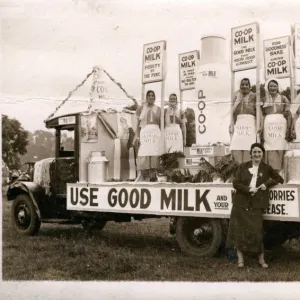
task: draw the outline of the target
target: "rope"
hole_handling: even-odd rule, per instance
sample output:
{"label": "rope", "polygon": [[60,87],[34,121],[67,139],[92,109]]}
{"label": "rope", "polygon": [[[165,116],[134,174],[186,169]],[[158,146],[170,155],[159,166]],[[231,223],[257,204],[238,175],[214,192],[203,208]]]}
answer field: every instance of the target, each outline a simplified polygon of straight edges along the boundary
{"label": "rope", "polygon": [[106,70],[102,69],[99,70],[101,70],[109,77],[111,81],[112,81],[124,92],[126,96],[132,100],[135,104],[136,105],[138,105],[138,103],[136,99],[132,96],[128,94],[126,90],[125,90],[121,84],[122,83],[117,82]]}
{"label": "rope", "polygon": [[70,98],[77,90],[79,88],[83,85],[92,74],[94,74],[94,79],[89,96],[90,94],[90,99],[88,107],[88,111],[91,112],[93,101],[94,103],[92,93],[93,92],[95,88],[95,84],[100,75],[99,76],[98,71],[102,71],[108,76],[110,80],[114,83],[124,92],[126,96],[134,102],[134,104],[138,106],[138,102],[137,101],[133,96],[129,95],[120,82],[117,82],[105,69],[97,68],[99,67],[94,67],[92,71],[88,74],[87,74],[86,78],[71,91],[69,93],[68,97],[62,101],[60,105],[56,107],[55,111],[50,115],[48,117],[45,121],[46,122],[55,115],[55,114]]}
{"label": "rope", "polygon": [[56,112],[64,105],[66,101],[68,101],[70,97],[75,93],[73,92],[76,92],[78,88],[80,88],[95,71],[94,69],[93,71],[88,74],[87,74],[86,78],[71,91],[70,90],[69,94],[66,99],[63,100],[61,104],[57,107],[56,108],[54,112],[50,115],[48,117],[45,121],[46,122],[55,115]]}

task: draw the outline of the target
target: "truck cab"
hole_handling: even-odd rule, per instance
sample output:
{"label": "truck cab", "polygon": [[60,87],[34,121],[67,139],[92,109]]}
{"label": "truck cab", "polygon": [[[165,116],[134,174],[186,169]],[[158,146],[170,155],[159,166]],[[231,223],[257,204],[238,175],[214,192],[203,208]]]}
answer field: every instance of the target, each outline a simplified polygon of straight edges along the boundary
{"label": "truck cab", "polygon": [[[66,208],[66,187],[67,183],[76,183],[79,179],[78,163],[79,157],[78,145],[79,143],[79,114],[72,114],[52,119],[46,123],[46,128],[55,130],[55,157],[44,159],[35,163],[33,176],[32,180],[25,180],[21,177],[10,185],[7,192],[7,199],[13,202],[12,209],[13,225],[18,233],[26,235],[32,235],[38,232],[41,222],[74,222],[69,211]],[[65,144],[63,138],[67,136],[71,142]]]}

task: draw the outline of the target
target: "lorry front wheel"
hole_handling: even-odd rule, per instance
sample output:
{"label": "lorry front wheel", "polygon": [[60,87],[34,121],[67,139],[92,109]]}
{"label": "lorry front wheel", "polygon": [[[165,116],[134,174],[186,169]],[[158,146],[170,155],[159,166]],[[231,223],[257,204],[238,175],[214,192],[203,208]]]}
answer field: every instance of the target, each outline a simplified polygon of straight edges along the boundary
{"label": "lorry front wheel", "polygon": [[222,241],[222,231],[221,224],[220,220],[216,219],[207,218],[187,217],[178,217],[176,224],[176,235],[177,241],[182,251],[189,255],[201,257],[206,256],[213,256],[217,253]]}
{"label": "lorry front wheel", "polygon": [[30,198],[27,194],[19,194],[13,202],[12,207],[11,213],[12,221],[12,225],[19,235],[32,236],[37,234],[40,228],[41,223],[36,212],[33,204]]}

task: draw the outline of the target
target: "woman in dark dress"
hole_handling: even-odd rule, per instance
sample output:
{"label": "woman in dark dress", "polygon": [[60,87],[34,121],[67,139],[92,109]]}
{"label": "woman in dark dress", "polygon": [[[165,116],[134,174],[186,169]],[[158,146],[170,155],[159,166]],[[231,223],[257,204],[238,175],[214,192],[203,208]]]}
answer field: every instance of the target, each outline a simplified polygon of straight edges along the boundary
{"label": "woman in dark dress", "polygon": [[244,252],[258,253],[258,263],[264,268],[268,267],[264,259],[263,234],[263,211],[269,206],[269,188],[279,183],[283,183],[283,178],[269,165],[263,162],[263,158],[265,151],[264,147],[258,143],[253,143],[250,150],[251,160],[241,164],[238,169],[233,182],[233,186],[236,192],[233,198],[233,205],[231,213],[226,246],[228,248],[234,248],[237,250],[238,262],[238,267],[244,267]]}

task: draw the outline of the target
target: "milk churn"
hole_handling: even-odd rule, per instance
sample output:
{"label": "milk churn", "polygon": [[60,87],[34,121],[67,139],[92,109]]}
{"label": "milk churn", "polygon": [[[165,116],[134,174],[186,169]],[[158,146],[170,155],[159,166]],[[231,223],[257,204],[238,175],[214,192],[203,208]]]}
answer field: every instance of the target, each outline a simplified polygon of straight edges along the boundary
{"label": "milk churn", "polygon": [[105,151],[99,152],[101,151],[92,151],[88,159],[88,182],[91,184],[96,184],[101,183],[106,181],[107,177],[107,166],[108,160],[105,155]]}
{"label": "milk churn", "polygon": [[228,143],[230,139],[229,134],[231,99],[231,83],[230,79],[231,77],[229,61],[226,59],[227,55],[226,50],[229,48],[224,37],[219,36],[206,36],[201,38],[202,44],[199,65],[197,71],[197,79],[195,87],[195,93],[196,100],[192,105],[195,113],[196,135],[196,144],[203,146],[219,142]]}

